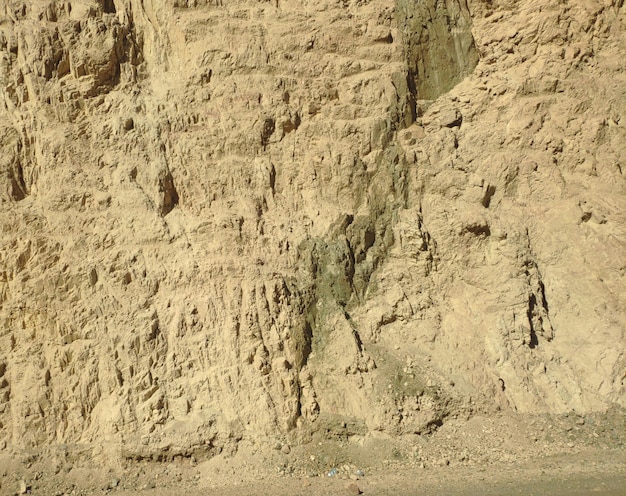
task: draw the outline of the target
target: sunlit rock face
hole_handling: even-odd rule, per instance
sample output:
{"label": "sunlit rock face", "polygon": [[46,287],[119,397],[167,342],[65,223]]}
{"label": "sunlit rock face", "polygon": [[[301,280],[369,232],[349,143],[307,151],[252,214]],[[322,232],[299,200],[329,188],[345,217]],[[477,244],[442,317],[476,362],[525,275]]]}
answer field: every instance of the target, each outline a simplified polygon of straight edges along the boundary
{"label": "sunlit rock face", "polygon": [[0,15],[0,441],[20,448],[78,442],[135,460],[234,452],[242,439],[254,443],[279,438],[305,443],[313,432],[345,438],[432,432],[452,417],[510,409],[525,412],[586,412],[624,404],[624,304],[626,101],[623,69],[625,10],[621,2],[582,6],[550,2],[501,2],[286,1],[114,0],[41,1],[2,3]]}

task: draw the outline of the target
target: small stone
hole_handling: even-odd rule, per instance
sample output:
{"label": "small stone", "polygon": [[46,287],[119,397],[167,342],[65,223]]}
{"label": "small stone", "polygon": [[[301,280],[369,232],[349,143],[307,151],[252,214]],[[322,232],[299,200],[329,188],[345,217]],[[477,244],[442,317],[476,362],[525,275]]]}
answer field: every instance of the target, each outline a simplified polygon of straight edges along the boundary
{"label": "small stone", "polygon": [[513,25],[511,25],[506,31],[506,36],[509,38],[513,38],[517,35],[518,31],[517,26]]}
{"label": "small stone", "polygon": [[284,454],[289,454],[291,451],[291,449],[289,445],[285,444],[281,447],[281,452]]}
{"label": "small stone", "polygon": [[358,485],[355,483],[351,483],[346,486],[347,493],[354,495],[358,495],[362,494],[362,492]]}
{"label": "small stone", "polygon": [[19,484],[19,493],[17,494],[27,494],[30,489],[30,488],[26,483],[24,480],[21,480]]}
{"label": "small stone", "polygon": [[413,133],[413,137],[417,139],[423,139],[426,135],[426,134],[423,128],[419,126],[416,126]]}
{"label": "small stone", "polygon": [[570,442],[566,444],[568,445],[567,446],[570,448],[574,448],[575,444],[571,442]]}
{"label": "small stone", "polygon": [[577,419],[575,423],[579,426],[583,426],[585,423],[585,419],[582,417],[581,417]]}
{"label": "small stone", "polygon": [[114,478],[110,481],[109,488],[112,489],[113,489],[119,486],[120,482],[120,480],[116,478]]}
{"label": "small stone", "polygon": [[451,128],[460,126],[462,122],[462,115],[457,108],[444,111],[440,114],[440,121],[442,126],[445,127]]}

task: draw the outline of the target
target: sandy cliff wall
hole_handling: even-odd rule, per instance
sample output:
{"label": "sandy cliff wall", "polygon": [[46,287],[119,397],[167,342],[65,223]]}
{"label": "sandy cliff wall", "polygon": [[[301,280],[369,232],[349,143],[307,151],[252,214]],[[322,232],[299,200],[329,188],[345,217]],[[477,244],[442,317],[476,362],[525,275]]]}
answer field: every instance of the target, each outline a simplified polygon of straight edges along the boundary
{"label": "sandy cliff wall", "polygon": [[625,76],[620,55],[625,50],[626,13],[622,2],[413,2],[403,1],[315,2],[79,0],[1,3],[0,36],[0,440],[21,448],[53,443],[88,443],[134,458],[233,450],[239,440],[291,436],[304,442],[316,430],[339,436],[428,432],[449,417],[500,408],[531,412],[592,411],[624,403],[625,260]]}

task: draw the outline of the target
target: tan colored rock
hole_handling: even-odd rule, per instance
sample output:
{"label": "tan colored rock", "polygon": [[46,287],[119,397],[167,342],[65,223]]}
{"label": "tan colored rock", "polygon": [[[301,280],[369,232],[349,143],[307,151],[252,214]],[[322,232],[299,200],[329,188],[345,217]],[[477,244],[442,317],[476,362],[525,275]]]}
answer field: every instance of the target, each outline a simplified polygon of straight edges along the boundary
{"label": "tan colored rock", "polygon": [[534,2],[436,2],[419,4],[381,0],[366,2],[131,1],[38,1],[3,3],[0,14],[0,438],[19,448],[76,443],[105,447],[103,455],[163,461],[192,452],[231,454],[242,440],[257,442],[320,431],[336,437],[432,433],[452,416],[474,411],[591,412],[625,404],[623,342],[626,329],[624,267],[626,212],[623,172],[626,155],[625,77],[619,62],[626,48],[624,3],[581,6],[549,1],[539,13]]}

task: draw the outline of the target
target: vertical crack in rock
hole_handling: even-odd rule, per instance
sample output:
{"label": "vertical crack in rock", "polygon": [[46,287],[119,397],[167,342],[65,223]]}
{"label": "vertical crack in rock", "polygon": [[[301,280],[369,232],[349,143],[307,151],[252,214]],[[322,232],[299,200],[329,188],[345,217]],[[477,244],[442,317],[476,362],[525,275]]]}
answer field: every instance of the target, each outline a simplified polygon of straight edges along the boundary
{"label": "vertical crack in rock", "polygon": [[174,184],[174,180],[169,169],[165,169],[160,175],[158,182],[158,189],[160,198],[159,204],[160,202],[159,209],[162,216],[166,215],[178,204],[179,196]]}
{"label": "vertical crack in rock", "polygon": [[275,123],[274,119],[270,118],[266,118],[263,123],[261,131],[261,144],[264,151],[265,151],[270,139],[273,134],[275,130]]}
{"label": "vertical crack in rock", "polygon": [[532,262],[527,262],[525,272],[531,292],[528,299],[528,305],[527,314],[530,333],[528,345],[532,349],[539,345],[539,336],[547,341],[551,341],[554,337],[554,330],[550,319],[548,303],[545,294],[545,287],[538,269],[536,263]]}
{"label": "vertical crack in rock", "polygon": [[15,201],[23,200],[30,192],[32,178],[26,178],[25,164],[28,170],[33,168],[28,166],[35,160],[30,151],[30,147],[23,144],[24,140],[20,138],[16,130],[10,127],[6,127],[0,130],[0,178],[3,182],[4,191],[0,191],[0,199]]}

